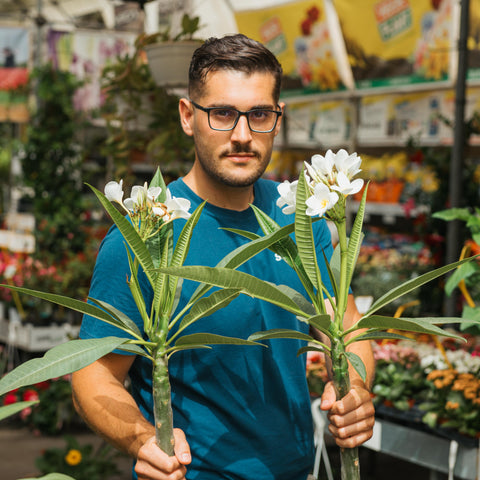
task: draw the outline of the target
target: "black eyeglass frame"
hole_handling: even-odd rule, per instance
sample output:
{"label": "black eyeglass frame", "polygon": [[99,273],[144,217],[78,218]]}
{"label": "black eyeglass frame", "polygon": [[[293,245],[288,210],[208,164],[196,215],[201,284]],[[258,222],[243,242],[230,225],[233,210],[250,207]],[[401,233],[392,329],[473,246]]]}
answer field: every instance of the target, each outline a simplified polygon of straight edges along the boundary
{"label": "black eyeglass frame", "polygon": [[[283,114],[282,110],[273,110],[261,108],[245,111],[241,111],[235,108],[231,107],[204,107],[198,104],[192,100],[189,101],[194,105],[195,109],[196,108],[207,113],[209,126],[212,130],[219,131],[229,131],[234,130],[241,116],[245,116],[250,130],[256,133],[270,133],[276,128],[279,117]],[[221,129],[212,127],[210,120],[210,112],[213,110],[223,110],[221,109],[236,111],[238,115],[232,127],[227,129]],[[268,130],[256,130],[251,127],[248,114],[256,111],[261,111],[275,113],[276,115],[275,121],[273,127]],[[281,107],[277,105],[279,108]]]}

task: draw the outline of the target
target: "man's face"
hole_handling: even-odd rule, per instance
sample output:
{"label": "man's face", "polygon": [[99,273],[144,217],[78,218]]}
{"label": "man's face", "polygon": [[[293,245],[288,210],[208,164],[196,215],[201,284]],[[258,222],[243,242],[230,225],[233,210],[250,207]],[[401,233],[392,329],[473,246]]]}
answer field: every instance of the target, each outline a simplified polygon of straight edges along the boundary
{"label": "man's face", "polygon": [[[270,160],[274,138],[280,130],[281,117],[279,118],[275,129],[269,133],[251,132],[245,115],[240,117],[234,129],[230,131],[217,131],[210,128],[207,113],[194,107],[190,102],[189,128],[185,129],[187,134],[192,134],[195,142],[196,160],[210,179],[217,183],[233,187],[245,187],[253,184],[264,172]],[[234,108],[241,111],[246,111],[258,108],[274,110],[279,109],[273,97],[274,85],[274,78],[272,74],[256,73],[249,75],[241,72],[225,70],[209,73],[201,97],[191,99],[203,107],[217,107]]]}

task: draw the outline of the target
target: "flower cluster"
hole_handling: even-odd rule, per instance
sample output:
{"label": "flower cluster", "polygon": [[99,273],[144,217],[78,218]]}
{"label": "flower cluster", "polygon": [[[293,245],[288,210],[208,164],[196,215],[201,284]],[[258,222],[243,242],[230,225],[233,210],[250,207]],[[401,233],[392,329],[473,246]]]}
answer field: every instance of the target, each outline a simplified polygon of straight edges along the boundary
{"label": "flower cluster", "polygon": [[[311,216],[323,216],[336,205],[339,200],[356,193],[362,189],[365,180],[359,178],[352,181],[353,177],[360,172],[361,159],[356,153],[350,154],[341,148],[336,154],[329,149],[324,156],[317,154],[312,156],[310,165],[305,161],[305,172],[310,196],[306,201],[306,215]],[[286,180],[278,186],[280,197],[277,201],[277,206],[283,207],[283,213],[290,214],[295,212],[296,200],[296,193],[298,181],[290,182]]]}
{"label": "flower cluster", "polygon": [[146,182],[143,186],[133,186],[130,197],[124,200],[123,183],[123,179],[119,182],[111,181],[106,184],[105,189],[105,195],[108,200],[119,204],[131,219],[133,224],[136,228],[143,240],[145,240],[155,235],[162,225],[176,218],[189,218],[190,214],[188,211],[190,207],[190,203],[187,199],[173,197],[168,189],[166,191],[166,199],[164,203],[157,200],[162,192],[162,187],[148,187]]}
{"label": "flower cluster", "polygon": [[430,388],[427,398],[418,408],[427,412],[423,417],[423,421],[432,427],[439,426],[443,428],[453,428],[464,434],[472,436],[478,436],[480,431],[480,378],[470,373],[461,373],[454,369],[434,370],[427,375],[427,382]]}

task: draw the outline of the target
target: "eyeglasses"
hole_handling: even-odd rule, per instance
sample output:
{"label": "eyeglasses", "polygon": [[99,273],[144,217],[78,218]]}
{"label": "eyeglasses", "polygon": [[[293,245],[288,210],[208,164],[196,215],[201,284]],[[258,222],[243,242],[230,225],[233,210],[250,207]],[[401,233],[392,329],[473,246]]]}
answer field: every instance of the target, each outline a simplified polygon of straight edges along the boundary
{"label": "eyeglasses", "polygon": [[208,122],[211,129],[219,131],[230,131],[235,128],[239,120],[240,116],[245,116],[249,127],[251,131],[259,133],[268,133],[274,130],[278,121],[278,117],[282,115],[282,111],[272,110],[259,108],[246,111],[240,111],[234,108],[214,107],[205,107],[201,106],[195,102],[191,101],[194,107],[207,113],[208,117]]}

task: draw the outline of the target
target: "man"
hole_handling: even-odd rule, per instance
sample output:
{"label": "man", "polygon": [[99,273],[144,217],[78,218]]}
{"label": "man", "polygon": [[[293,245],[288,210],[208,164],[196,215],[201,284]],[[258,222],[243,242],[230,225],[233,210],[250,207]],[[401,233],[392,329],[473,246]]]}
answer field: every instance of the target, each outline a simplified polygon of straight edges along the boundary
{"label": "man", "polygon": [[[175,456],[167,457],[155,444],[151,401],[151,365],[142,358],[112,353],[73,375],[74,397],[78,410],[92,427],[116,446],[136,458],[135,471],[139,479],[182,479],[305,480],[313,464],[312,424],[308,391],[305,376],[305,356],[296,357],[296,353],[302,342],[294,340],[273,340],[267,348],[252,346],[217,346],[209,350],[189,350],[176,353],[169,361],[175,429]],[[180,99],[179,107],[182,129],[195,140],[195,162],[190,172],[183,178],[171,183],[168,187],[174,196],[188,198],[194,208],[204,200],[208,201],[195,228],[186,264],[213,266],[228,253],[246,240],[241,237],[220,228],[233,227],[261,233],[249,204],[253,203],[283,226],[294,220],[283,214],[275,203],[278,196],[275,183],[260,178],[270,161],[274,137],[279,133],[284,105],[278,103],[282,70],[277,60],[266,48],[240,34],[208,41],[193,54],[189,75],[189,99]],[[200,331],[245,338],[253,332],[278,327],[304,329],[308,328],[286,312],[272,305],[242,295],[227,307],[189,327],[188,333]],[[369,392],[359,377],[353,372],[352,390],[343,400],[336,401],[332,385],[328,384],[322,399],[322,409],[329,410],[330,428],[339,446],[350,447],[361,444],[371,436],[374,419]],[[101,246],[91,286],[91,296],[111,303],[142,325],[124,280],[129,271],[121,234],[113,227]],[[293,270],[271,251],[264,251],[242,266],[242,270],[274,283],[285,283],[298,290],[303,290]],[[85,338],[120,334],[109,326],[86,317],[80,335]],[[329,255],[332,251],[329,232],[324,221],[315,223],[316,243]],[[368,344],[356,343],[354,349],[364,360],[371,380],[373,360]],[[179,309],[192,293],[196,284],[184,281]],[[359,318],[351,295],[346,324]],[[123,387],[128,374],[131,380],[132,395]],[[175,224],[175,238],[182,226]]]}

